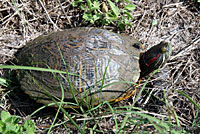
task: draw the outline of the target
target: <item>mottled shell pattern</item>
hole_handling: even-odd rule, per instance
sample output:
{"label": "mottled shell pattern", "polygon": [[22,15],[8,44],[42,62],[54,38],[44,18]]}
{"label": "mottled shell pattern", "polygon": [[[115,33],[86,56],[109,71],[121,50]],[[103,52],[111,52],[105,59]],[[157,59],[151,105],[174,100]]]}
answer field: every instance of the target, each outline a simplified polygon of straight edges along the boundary
{"label": "mottled shell pattern", "polygon": [[[30,66],[61,70],[72,74],[74,75],[61,74],[49,72],[24,70],[18,70],[18,78],[20,82],[22,90],[38,102],[46,104],[51,101],[45,92],[47,92],[52,96],[57,99],[61,98],[61,84],[64,89],[64,100],[69,101],[73,100],[73,93],[81,104],[86,96],[92,104],[95,104],[102,101],[115,99],[125,94],[127,90],[134,89],[131,84],[123,83],[115,83],[121,81],[126,81],[137,82],[140,76],[139,59],[140,51],[140,47],[136,47],[141,44],[133,38],[128,36],[114,33],[107,30],[96,28],[83,27],[81,28],[74,28],[52,33],[46,36],[41,36],[30,42],[16,54],[15,63],[16,65]],[[70,86],[68,81],[70,81]]]}

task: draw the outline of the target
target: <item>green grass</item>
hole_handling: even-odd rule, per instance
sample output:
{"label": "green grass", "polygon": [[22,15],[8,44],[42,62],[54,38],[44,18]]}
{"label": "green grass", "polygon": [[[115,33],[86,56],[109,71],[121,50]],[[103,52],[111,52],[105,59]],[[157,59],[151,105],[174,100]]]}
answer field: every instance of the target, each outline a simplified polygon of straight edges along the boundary
{"label": "green grass", "polygon": [[[30,133],[30,134],[35,132],[35,125],[30,119],[40,111],[45,108],[49,106],[56,105],[58,106],[53,122],[49,128],[47,128],[49,134],[52,129],[58,126],[63,125],[67,131],[70,131],[66,124],[70,122],[75,128],[80,133],[103,133],[104,131],[99,129],[99,124],[101,121],[108,120],[113,118],[114,126],[111,132],[120,133],[127,133],[128,130],[130,134],[131,133],[150,133],[150,131],[156,133],[169,133],[173,134],[190,133],[182,128],[181,127],[180,121],[175,110],[169,105],[167,101],[167,97],[165,95],[165,102],[167,114],[163,117],[158,115],[156,116],[134,105],[142,92],[144,90],[145,86],[148,81],[147,81],[141,89],[135,100],[131,106],[123,106],[113,107],[113,105],[106,101],[103,102],[96,106],[91,106],[87,100],[85,101],[88,109],[86,109],[80,106],[80,111],[72,108],[74,112],[68,112],[68,109],[63,109],[61,104],[79,105],[78,101],[75,96],[76,103],[68,102],[63,102],[63,95],[60,101],[55,100],[51,95],[47,93],[47,94],[53,101],[53,103],[43,106],[39,108],[29,115],[25,121],[19,122],[22,120],[20,116],[11,115],[7,112],[1,111],[0,129],[0,133]],[[126,25],[131,27],[130,21],[134,19],[130,13],[137,7],[129,2],[131,0],[126,0],[127,3],[122,7],[118,7],[120,0],[105,0],[103,3],[98,0],[74,0],[73,6],[78,8],[83,11],[83,20],[87,23],[107,25],[111,24],[115,24],[122,29],[124,29]],[[44,71],[54,73],[52,74],[58,73],[61,75],[65,74],[70,75],[74,75],[76,74],[71,74],[65,71],[61,71],[57,70],[31,67],[21,66],[10,66],[0,65],[0,68],[16,69],[27,70]],[[185,93],[178,90],[175,90],[188,99],[198,110],[194,113],[195,117],[192,123],[192,127],[196,127],[199,128],[200,122],[198,118],[199,114],[200,106],[195,102],[187,95]],[[5,78],[0,78],[0,85],[7,87],[8,85]],[[62,119],[58,119],[58,114],[64,113],[66,118]],[[15,5],[16,10],[25,25],[25,22],[20,12]],[[104,85],[104,78],[102,78],[102,84],[101,89],[110,85]],[[146,126],[151,126],[151,130],[142,129]],[[157,20],[153,20],[152,26],[157,25]],[[60,84],[62,95],[64,91],[61,83]],[[132,82],[120,81],[122,82],[135,84]],[[172,117],[174,117],[176,122],[172,122]],[[69,85],[71,90],[73,88],[72,84]],[[60,122],[56,122],[57,119],[62,121]],[[70,84],[70,80],[66,79]],[[106,109],[103,105],[107,105]],[[36,79],[34,83],[37,83]],[[102,108],[104,110],[102,113]],[[120,117],[123,119],[118,119]],[[12,4],[14,1],[12,0]]]}
{"label": "green grass", "polygon": [[[56,105],[57,112],[55,113],[54,118],[51,124],[45,131],[48,131],[48,134],[51,134],[52,129],[60,125],[64,126],[68,132],[71,129],[65,124],[70,123],[80,133],[84,134],[89,132],[92,133],[103,133],[103,130],[98,129],[99,123],[107,119],[112,119],[113,123],[111,131],[115,133],[147,133],[150,131],[156,133],[168,134],[169,132],[172,134],[177,134],[186,133],[185,129],[181,128],[180,122],[175,110],[168,103],[166,95],[165,96],[165,103],[167,112],[165,116],[157,114],[157,116],[155,116],[151,113],[140,108],[135,106],[136,101],[138,100],[145,88],[150,79],[154,74],[160,70],[155,70],[145,82],[139,91],[133,103],[129,106],[117,106],[115,107],[107,101],[104,101],[98,105],[95,106],[90,104],[88,93],[89,92],[85,92],[86,98],[83,99],[84,104],[83,107],[80,103],[80,97],[78,100],[75,96],[73,88],[74,88],[69,76],[72,75],[78,76],[76,74],[70,73],[69,74],[68,70],[62,71],[51,69],[47,64],[47,68],[43,68],[22,66],[0,65],[0,69],[11,69],[21,71],[30,71],[28,70],[36,71],[40,71],[51,72],[58,82],[60,86],[60,90],[62,94],[61,99],[55,99],[43,86],[39,84],[39,81],[30,75],[33,81],[52,101],[51,103],[43,106],[39,108],[27,117],[27,124],[26,122],[22,125],[19,124],[20,117],[14,115],[10,115],[8,112],[2,111],[1,121],[0,132],[5,133],[16,130],[16,133],[21,133],[25,131],[32,131],[29,133],[35,133],[35,127],[34,123],[30,121],[31,118],[43,109],[49,106]],[[64,88],[58,74],[63,78],[69,83],[69,89],[71,92],[76,103],[68,102],[64,102]],[[104,82],[105,81],[106,71],[109,65],[107,65],[101,81],[99,81],[101,86],[99,90],[102,91],[106,87],[120,82],[109,83],[106,86]],[[192,99],[181,91],[177,91],[190,100],[191,103],[200,110],[199,105],[195,103]],[[69,112],[68,109],[62,108],[63,104],[71,106],[73,112]],[[7,86],[5,78],[0,78],[0,84],[3,86]],[[58,50],[61,56],[63,62],[66,67],[66,64],[59,46],[58,45]],[[63,113],[65,118],[63,119],[58,118],[59,113]],[[193,126],[199,125],[198,119],[193,121]],[[137,85],[136,83],[124,81],[119,81],[123,83],[128,83],[133,85]],[[72,107],[74,106],[80,106],[79,110]],[[150,126],[152,128],[148,131],[146,126]],[[175,122],[171,121],[174,116]],[[121,116],[122,120],[117,119]],[[57,123],[58,119],[62,122]],[[198,117],[198,113],[196,113],[196,117]],[[63,77],[67,75],[69,77]],[[98,101],[101,102],[101,100]]]}
{"label": "green grass", "polygon": [[[62,94],[61,99],[55,99],[43,86],[39,84],[39,81],[30,75],[34,83],[53,101],[49,104],[45,105],[41,107],[36,110],[26,118],[28,120],[22,125],[19,124],[20,117],[14,115],[10,115],[8,112],[2,111],[1,113],[0,132],[5,133],[9,133],[9,131],[17,131],[14,133],[20,133],[28,131],[31,133],[35,133],[35,125],[30,119],[39,112],[43,109],[49,106],[57,105],[57,111],[54,116],[54,118],[50,126],[45,130],[50,134],[52,129],[60,125],[64,126],[66,128],[66,132],[70,130],[66,124],[68,123],[73,124],[73,126],[78,132],[83,134],[88,132],[93,133],[103,133],[103,130],[98,129],[99,123],[106,119],[112,119],[114,124],[112,127],[111,131],[118,134],[123,133],[149,133],[146,126],[150,126],[152,128],[149,131],[156,133],[168,134],[169,132],[172,134],[177,134],[186,133],[186,129],[181,128],[180,122],[175,110],[168,103],[166,95],[165,96],[165,103],[167,112],[165,116],[157,114],[156,116],[151,113],[140,108],[135,106],[136,101],[138,100],[145,88],[150,79],[153,75],[159,71],[159,69],[155,70],[145,82],[139,91],[134,101],[131,105],[127,106],[117,106],[115,107],[107,101],[104,101],[98,105],[90,105],[90,101],[88,101],[89,95],[88,97],[88,92],[85,92],[86,98],[83,98],[84,105],[81,105],[79,99],[76,98],[73,91],[74,86],[69,78],[70,75],[78,75],[71,73],[69,73],[68,70],[62,71],[50,69],[50,68],[47,64],[47,68],[43,68],[22,66],[0,65],[0,69],[12,69],[20,71],[26,70],[27,71],[40,71],[51,72],[58,82],[60,86],[60,90]],[[64,102],[64,88],[60,79],[57,74],[58,74],[63,78],[69,83],[69,89],[71,92],[76,103],[68,102]],[[116,82],[105,85],[105,78],[108,65],[107,65],[101,81],[99,81],[101,86],[99,90],[102,91],[106,87],[119,82]],[[181,91],[177,91],[190,100],[191,103],[200,110],[199,105],[195,103],[192,99]],[[73,112],[69,112],[68,109],[62,108],[63,104],[71,106]],[[8,85],[5,79],[1,77],[0,84],[4,86]],[[63,57],[63,55],[58,45],[58,50],[65,66],[67,66]],[[120,81],[120,82],[129,84],[138,85],[134,82]],[[59,119],[58,115],[63,112],[65,119]],[[199,125],[198,119],[193,121],[193,126]],[[80,110],[73,108],[73,106],[78,106]],[[174,123],[171,118],[174,117],[176,122]],[[124,120],[118,120],[119,116]],[[65,78],[63,75],[69,76]],[[195,116],[198,117],[198,112]],[[57,123],[58,120],[62,122]],[[101,100],[98,101],[101,102]]]}
{"label": "green grass", "polygon": [[[105,101],[96,106],[89,106],[90,109],[86,109],[81,106],[80,107],[81,110],[73,109],[73,111],[78,115],[83,116],[78,118],[66,109],[62,108],[62,104],[70,104],[70,102],[63,102],[63,95],[60,102],[56,101],[51,95],[47,93],[48,96],[52,99],[54,103],[42,106],[26,118],[29,120],[38,112],[43,109],[51,105],[56,105],[58,106],[56,114],[51,126],[47,129],[49,134],[52,129],[60,125],[65,126],[66,130],[69,129],[65,124],[71,122],[75,128],[77,130],[81,133],[85,133],[88,132],[92,133],[99,132],[103,132],[98,127],[98,123],[102,121],[106,118],[113,118],[114,123],[113,132],[117,133],[121,133],[130,132],[130,128],[132,133],[148,133],[148,130],[142,128],[147,125],[151,126],[151,131],[157,133],[161,133],[165,134],[169,133],[176,134],[186,133],[187,131],[182,128],[179,122],[179,119],[175,111],[168,105],[166,100],[166,106],[167,110],[171,111],[164,117],[155,116],[149,113],[138,107],[133,106],[148,82],[148,80],[144,84],[135,100],[131,106],[121,106],[113,107],[109,102]],[[35,126],[32,122],[30,126],[24,125],[28,123],[25,123],[21,125],[19,123],[20,117],[13,115],[12,116],[6,112],[2,110],[1,125],[0,129],[2,133],[3,132],[12,131],[9,126],[14,126],[16,131],[17,132],[30,131],[35,132]],[[199,109],[199,105],[194,102],[191,98],[182,92],[177,91],[187,98],[192,103]],[[62,112],[68,120],[58,119],[58,115]],[[198,126],[200,123],[195,117],[193,124],[193,127]],[[13,68],[14,70],[15,66],[10,66],[0,65],[0,68]],[[172,122],[171,119],[172,113],[176,119],[176,123]],[[106,109],[104,108],[105,112],[101,113],[103,105],[107,105]],[[54,69],[53,73],[65,73],[67,72],[61,72]],[[39,70],[33,67],[33,68],[25,67],[25,69]],[[57,120],[63,120],[62,122],[56,123]],[[124,118],[123,120],[119,120],[118,117]],[[21,68],[18,65],[16,68],[17,69]],[[48,72],[53,72],[50,68]],[[5,80],[4,78],[2,84],[3,82],[5,86]],[[60,86],[63,93],[62,84]],[[198,113],[196,113],[196,117],[198,117]],[[43,70],[48,71],[48,68]],[[102,82],[102,87],[104,85]],[[89,103],[85,105],[90,105]]]}

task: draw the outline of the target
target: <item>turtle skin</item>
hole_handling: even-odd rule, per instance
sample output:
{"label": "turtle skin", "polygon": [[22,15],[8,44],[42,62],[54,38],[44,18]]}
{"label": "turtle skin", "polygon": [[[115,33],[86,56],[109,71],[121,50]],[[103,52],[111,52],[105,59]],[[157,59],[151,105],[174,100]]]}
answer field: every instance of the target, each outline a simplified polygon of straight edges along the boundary
{"label": "turtle skin", "polygon": [[[59,101],[62,97],[62,88],[63,92],[64,101],[71,102],[77,100],[79,104],[84,105],[86,100],[90,104],[97,104],[103,101],[115,100],[121,97],[122,98],[135,89],[131,84],[123,81],[137,82],[140,76],[141,69],[139,62],[142,47],[141,43],[134,38],[126,35],[118,34],[103,29],[88,27],[83,27],[81,28],[74,28],[52,33],[46,36],[40,36],[32,41],[28,42],[27,45],[18,51],[13,61],[15,65],[27,66],[45,68],[64,71],[65,74],[44,71],[28,70],[17,70],[17,78],[21,84],[21,89],[33,99],[40,103],[49,104],[53,100],[48,96],[50,96]],[[142,59],[141,63],[143,68],[145,68],[146,64]],[[151,71],[156,69],[154,67]]]}

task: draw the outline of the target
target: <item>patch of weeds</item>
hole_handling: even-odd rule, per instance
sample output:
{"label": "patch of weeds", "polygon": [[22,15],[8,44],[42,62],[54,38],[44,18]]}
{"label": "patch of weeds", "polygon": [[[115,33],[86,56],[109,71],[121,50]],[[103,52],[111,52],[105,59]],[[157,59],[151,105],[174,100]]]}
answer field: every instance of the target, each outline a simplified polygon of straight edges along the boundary
{"label": "patch of weeds", "polygon": [[[63,125],[67,131],[71,131],[68,127],[67,123],[80,133],[88,132],[93,133],[102,133],[108,131],[115,133],[149,133],[150,130],[156,133],[161,133],[165,134],[166,133],[177,134],[186,133],[187,131],[182,128],[179,122],[180,122],[175,112],[174,115],[175,115],[177,124],[173,124],[170,113],[168,119],[166,115],[166,117],[162,119],[163,115],[156,117],[150,113],[144,113],[144,110],[133,106],[138,99],[141,93],[144,89],[150,78],[149,77],[136,97],[134,103],[130,106],[124,106],[112,107],[109,102],[105,101],[96,106],[91,107],[90,109],[86,110],[80,107],[80,111],[73,109],[76,114],[72,114],[65,109],[60,106],[65,103],[63,99],[59,102],[55,101],[52,96],[50,97],[57,106],[58,110],[53,121],[48,129],[48,133],[51,133],[52,129],[58,126]],[[35,125],[32,121],[26,120],[21,126],[19,123],[20,119],[19,117],[10,115],[8,112],[2,111],[1,115],[0,126],[0,133],[7,134],[13,133],[16,134],[20,134],[24,132],[30,134],[35,133]],[[67,72],[50,69],[32,67],[16,66],[10,66],[0,65],[0,67],[9,68],[21,69],[32,70],[48,71],[61,74],[65,73]],[[68,119],[61,122],[57,123],[58,115],[61,111],[64,115]],[[39,111],[47,106],[47,105],[38,109],[29,116],[30,118]],[[104,85],[105,73],[103,74],[101,89],[105,86],[110,86],[108,85]],[[194,121],[193,128],[200,124],[198,121]],[[155,73],[159,70],[157,70],[153,73]],[[101,125],[105,123],[107,125]],[[102,129],[102,126],[106,128]],[[194,131],[199,131],[197,130],[191,130]],[[61,84],[61,88],[63,88]],[[85,105],[89,105],[89,103]]]}
{"label": "patch of weeds", "polygon": [[14,115],[9,115],[11,114],[5,111],[3,111],[1,112],[0,129],[0,133],[5,134],[23,134],[21,133],[34,134],[35,132],[35,125],[33,121],[29,120],[25,120],[25,121],[22,126],[19,123],[20,119],[19,117]]}
{"label": "patch of weeds", "polygon": [[[122,0],[114,0],[114,2],[113,2],[110,0],[106,0],[105,2],[101,2],[98,0],[74,0],[73,4],[73,7],[78,7],[84,12],[82,17],[85,22],[88,22],[94,24],[94,23],[99,24],[108,25],[114,23],[115,23],[118,25],[120,29],[124,30],[126,25],[127,26],[132,27],[131,23],[129,22],[133,20],[133,18],[131,12],[132,11],[137,7],[133,4],[132,5],[130,0],[126,0],[122,2]],[[118,6],[121,6],[121,2],[122,4],[124,6],[120,7]]]}

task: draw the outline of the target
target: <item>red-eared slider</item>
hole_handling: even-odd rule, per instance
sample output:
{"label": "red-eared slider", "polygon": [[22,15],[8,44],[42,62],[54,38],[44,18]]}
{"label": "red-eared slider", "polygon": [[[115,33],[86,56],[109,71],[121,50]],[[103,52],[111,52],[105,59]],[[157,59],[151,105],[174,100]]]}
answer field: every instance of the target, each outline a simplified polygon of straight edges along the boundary
{"label": "red-eared slider", "polygon": [[137,82],[139,78],[147,75],[156,69],[160,68],[166,61],[170,55],[171,51],[171,45],[165,42],[161,42],[160,44],[156,45],[146,52],[141,54],[141,44],[133,38],[128,36],[114,33],[103,29],[84,27],[82,28],[74,28],[52,33],[47,36],[41,36],[30,42],[15,55],[14,63],[17,65],[39,67],[65,71],[69,74],[61,74],[49,72],[28,70],[17,70],[17,79],[19,80],[22,90],[38,102],[46,104],[52,102],[46,92],[54,98],[59,100],[62,96],[61,89],[61,84],[64,90],[64,101],[73,101],[75,96],[79,103],[84,104],[87,99],[92,105],[106,100],[108,101],[113,100],[120,100],[129,96],[134,88],[132,85],[121,81],[126,81]]}

